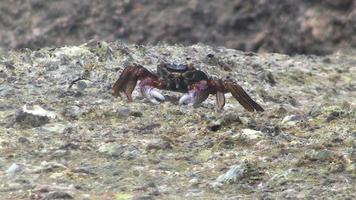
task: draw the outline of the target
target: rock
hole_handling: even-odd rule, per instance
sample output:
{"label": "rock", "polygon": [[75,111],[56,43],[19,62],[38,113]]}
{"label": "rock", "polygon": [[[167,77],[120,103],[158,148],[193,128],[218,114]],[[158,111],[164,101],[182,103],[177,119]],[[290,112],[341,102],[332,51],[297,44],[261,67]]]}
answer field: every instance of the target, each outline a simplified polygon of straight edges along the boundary
{"label": "rock", "polygon": [[20,164],[13,163],[7,170],[8,171],[6,171],[9,176],[13,177],[17,175],[22,173],[25,169],[25,166]]}
{"label": "rock", "polygon": [[83,114],[83,110],[78,106],[74,105],[76,106],[69,106],[65,108],[64,109],[62,113],[65,117],[67,117],[71,119],[79,119],[79,117]]}
{"label": "rock", "polygon": [[104,144],[99,147],[98,152],[106,155],[118,158],[131,159],[132,159],[138,156],[138,152],[139,153],[136,147],[129,145],[125,145],[113,143],[106,143],[108,144]]}
{"label": "rock", "polygon": [[199,184],[199,180],[197,178],[193,178],[189,180],[189,184],[192,186],[197,186]]}
{"label": "rock", "polygon": [[334,154],[332,154],[334,153],[330,151],[325,149],[325,150],[318,151],[313,153],[311,156],[312,159],[317,160],[322,162],[326,161],[331,160]]}
{"label": "rock", "polygon": [[284,117],[282,121],[282,124],[284,124],[288,126],[294,126],[303,119],[303,117],[299,115],[291,115]]}
{"label": "rock", "polygon": [[156,140],[158,141],[153,141],[147,144],[146,149],[147,151],[154,150],[159,150],[172,149],[172,146],[170,141],[164,140]]}
{"label": "rock", "polygon": [[124,106],[120,107],[116,109],[116,113],[118,117],[128,117],[130,115],[131,111],[128,107],[122,107]]}
{"label": "rock", "polygon": [[15,113],[15,123],[20,125],[22,127],[27,128],[34,127],[38,127],[43,125],[47,123],[52,119],[56,118],[56,114],[52,111],[48,111],[37,105],[35,105],[31,107],[27,105],[25,105]]}
{"label": "rock", "polygon": [[319,106],[311,106],[313,107],[309,110],[308,115],[312,117],[313,118],[315,118],[319,116],[322,112],[321,107]]}
{"label": "rock", "polygon": [[41,131],[42,130],[46,132],[53,133],[64,133],[64,131],[67,127],[66,125],[58,123],[53,123],[55,124],[48,124],[41,127]]}
{"label": "rock", "polygon": [[210,184],[213,188],[213,189],[217,189],[222,186],[226,183],[234,183],[236,182],[244,176],[245,168],[245,166],[243,165],[234,165],[230,167],[230,168],[227,172],[219,176],[214,182]]}
{"label": "rock", "polygon": [[153,196],[149,195],[139,195],[135,196],[131,199],[134,200],[151,200],[155,199]]}
{"label": "rock", "polygon": [[264,71],[258,75],[258,79],[259,77],[260,81],[265,82],[271,85],[272,86],[273,86],[277,83],[276,82],[273,76],[272,72],[268,71]]}
{"label": "rock", "polygon": [[253,118],[249,117],[239,117],[239,118],[241,122],[241,123],[249,128],[256,128],[256,122]]}
{"label": "rock", "polygon": [[207,127],[208,130],[215,132],[219,130],[220,128],[221,130],[222,125],[221,120],[215,120],[217,121],[210,122]]}
{"label": "rock", "polygon": [[19,137],[17,141],[20,143],[25,144],[30,144],[31,142],[28,138],[24,137]]}
{"label": "rock", "polygon": [[54,192],[50,192],[46,194],[44,199],[48,200],[55,199],[73,199],[73,196],[67,192],[63,191],[52,191]]}
{"label": "rock", "polygon": [[136,117],[142,117],[143,115],[143,113],[139,111],[134,111],[130,112],[130,115]]}
{"label": "rock", "polygon": [[265,134],[263,132],[250,129],[242,129],[240,133],[240,134],[233,135],[233,138],[240,138],[244,139],[251,140],[257,139],[265,137]]}
{"label": "rock", "polygon": [[270,124],[272,123],[268,123],[264,125],[261,129],[262,132],[266,133],[270,136],[274,137],[278,135],[281,131],[279,126],[278,125]]}
{"label": "rock", "polygon": [[91,81],[87,80],[78,80],[80,81],[76,81],[75,84],[74,82],[72,88],[80,91],[84,91],[88,86],[89,85],[91,84]]}

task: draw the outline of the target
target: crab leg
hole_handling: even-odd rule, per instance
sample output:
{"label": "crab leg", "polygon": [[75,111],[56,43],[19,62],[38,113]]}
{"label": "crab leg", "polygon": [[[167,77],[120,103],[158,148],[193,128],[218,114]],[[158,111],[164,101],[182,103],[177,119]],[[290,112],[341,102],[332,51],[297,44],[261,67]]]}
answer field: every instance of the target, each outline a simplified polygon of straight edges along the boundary
{"label": "crab leg", "polygon": [[208,98],[209,94],[209,88],[207,82],[208,81],[202,80],[204,81],[199,81],[199,82],[192,85],[192,89],[188,91],[188,93],[184,95],[180,98],[179,103],[180,105],[185,104],[192,105],[195,107],[196,107],[202,103],[202,102]]}
{"label": "crab leg", "polygon": [[115,83],[113,87],[113,96],[123,96],[120,94],[125,94],[128,100],[128,101],[132,101],[132,93],[136,85],[138,80],[140,80],[140,85],[139,83],[141,93],[144,97],[153,103],[158,103],[158,101],[165,101],[164,97],[156,87],[162,87],[162,83],[159,81],[157,76],[153,74],[143,67],[139,65],[134,64],[129,66],[124,69],[119,78]]}
{"label": "crab leg", "polygon": [[217,79],[219,80],[214,80],[213,82],[215,86],[216,93],[217,103],[220,109],[222,109],[225,103],[225,100],[224,93],[230,92],[235,99],[247,110],[251,112],[258,111],[263,112],[264,110],[261,106],[252,99],[241,86],[230,79],[224,79],[226,80]]}

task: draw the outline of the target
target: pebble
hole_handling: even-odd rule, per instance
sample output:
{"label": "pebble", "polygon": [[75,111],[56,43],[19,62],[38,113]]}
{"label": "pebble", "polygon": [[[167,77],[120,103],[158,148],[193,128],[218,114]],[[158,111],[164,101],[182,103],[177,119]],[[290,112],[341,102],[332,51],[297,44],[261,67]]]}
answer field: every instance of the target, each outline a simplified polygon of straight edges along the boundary
{"label": "pebble", "polygon": [[69,192],[61,191],[52,191],[54,192],[49,192],[49,193],[45,195],[45,199],[73,199],[73,196],[68,193]]}
{"label": "pebble", "polygon": [[25,170],[25,166],[24,166],[20,164],[13,163],[7,170],[8,171],[6,171],[9,176],[13,177],[21,173]]}
{"label": "pebble", "polygon": [[236,134],[231,137],[235,138],[237,137],[241,138],[251,140],[262,138],[266,135],[263,132],[255,130],[249,129],[242,129],[240,134]]}
{"label": "pebble", "polygon": [[37,127],[41,126],[45,124],[49,123],[50,120],[56,118],[56,114],[52,111],[48,111],[37,105],[30,107],[26,105],[20,109],[16,111],[15,116],[15,123],[20,125],[21,126],[26,128]]}
{"label": "pebble", "polygon": [[79,119],[79,118],[83,113],[82,109],[78,106],[69,106],[65,108],[64,108],[63,112],[62,112],[64,116],[69,118],[72,119]]}
{"label": "pebble", "polygon": [[42,130],[46,132],[53,133],[64,133],[64,131],[67,127],[68,126],[59,123],[55,123],[53,124],[47,124],[41,127]]}
{"label": "pebble", "polygon": [[166,140],[156,140],[158,141],[153,141],[147,144],[146,149],[147,151],[154,150],[159,150],[172,149],[172,147],[171,142],[170,142]]}
{"label": "pebble", "polygon": [[282,121],[282,124],[284,124],[288,126],[294,126],[303,119],[303,117],[299,115],[291,115],[284,117]]}
{"label": "pebble", "polygon": [[99,147],[98,152],[104,154],[108,156],[124,158],[130,160],[128,159],[132,159],[138,156],[139,153],[137,148],[133,146],[119,144],[113,143],[106,143],[108,144],[104,144]]}

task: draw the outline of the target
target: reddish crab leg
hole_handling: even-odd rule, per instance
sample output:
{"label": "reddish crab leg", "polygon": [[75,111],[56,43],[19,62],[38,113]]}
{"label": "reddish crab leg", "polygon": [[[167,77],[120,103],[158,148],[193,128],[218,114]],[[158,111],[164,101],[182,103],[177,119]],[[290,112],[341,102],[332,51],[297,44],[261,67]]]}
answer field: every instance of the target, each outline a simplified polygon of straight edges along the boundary
{"label": "reddish crab leg", "polygon": [[119,78],[115,83],[113,87],[113,95],[118,96],[124,93],[129,101],[132,101],[132,93],[139,79],[141,81],[139,85],[141,93],[144,97],[153,103],[157,103],[160,101],[164,101],[165,99],[164,97],[157,88],[162,88],[164,83],[158,80],[157,76],[153,74],[143,67],[139,65],[131,65],[126,67],[122,73]]}
{"label": "reddish crab leg", "polygon": [[214,79],[216,80],[211,80],[209,83],[211,84],[213,88],[215,88],[217,103],[219,108],[222,109],[225,103],[225,99],[224,94],[230,92],[235,99],[247,110],[251,112],[258,111],[263,112],[264,110],[261,106],[252,99],[241,86],[232,80],[230,79],[223,79],[225,80],[219,79]]}

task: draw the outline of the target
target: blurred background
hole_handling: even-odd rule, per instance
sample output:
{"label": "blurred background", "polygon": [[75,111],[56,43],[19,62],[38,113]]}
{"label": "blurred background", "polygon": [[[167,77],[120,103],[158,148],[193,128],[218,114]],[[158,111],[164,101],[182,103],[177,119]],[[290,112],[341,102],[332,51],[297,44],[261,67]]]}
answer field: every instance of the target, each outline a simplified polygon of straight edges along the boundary
{"label": "blurred background", "polygon": [[323,55],[356,47],[356,0],[223,0],[106,0],[0,0],[0,48],[9,49],[29,48],[34,49],[46,46],[50,47],[81,44],[89,40],[104,40],[108,41],[121,40],[132,43],[142,44],[164,42],[172,44],[180,43],[186,45],[200,43],[237,49],[246,51],[265,52],[274,52],[290,54],[312,54]]}

